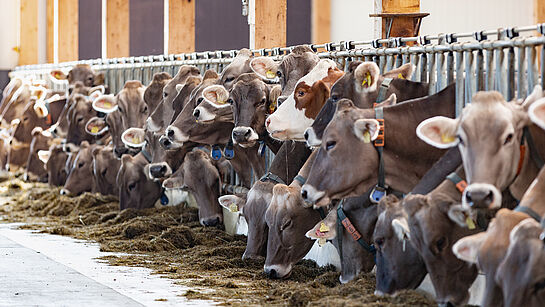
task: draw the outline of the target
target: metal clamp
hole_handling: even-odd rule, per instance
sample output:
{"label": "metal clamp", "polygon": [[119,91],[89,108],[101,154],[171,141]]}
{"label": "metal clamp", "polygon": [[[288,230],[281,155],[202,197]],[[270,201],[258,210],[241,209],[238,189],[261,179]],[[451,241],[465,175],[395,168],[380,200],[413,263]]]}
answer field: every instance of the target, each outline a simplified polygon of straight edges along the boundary
{"label": "metal clamp", "polygon": [[426,45],[431,44],[431,40],[429,39],[427,35],[423,35],[425,36],[419,36],[418,39],[418,44],[422,45]]}
{"label": "metal clamp", "polygon": [[310,49],[314,52],[317,52],[318,50],[315,46],[315,44],[311,44],[309,45]]}
{"label": "metal clamp", "polygon": [[540,34],[545,35],[545,23],[542,23],[537,25],[537,29]]}
{"label": "metal clamp", "polygon": [[519,36],[519,34],[516,30],[515,28],[508,28],[504,31],[506,31],[506,34],[508,38],[514,38]]}
{"label": "metal clamp", "polygon": [[354,41],[345,41],[344,43],[343,41],[343,46],[345,50],[350,50],[355,48],[355,46]]}
{"label": "metal clamp", "polygon": [[333,43],[329,42],[331,43],[326,43],[325,46],[326,51],[329,52],[337,50],[336,49],[334,45],[333,47]]}
{"label": "metal clamp", "polygon": [[259,56],[264,56],[268,55],[266,53],[266,49],[264,48],[260,49],[259,48],[258,53],[261,55]]}
{"label": "metal clamp", "polygon": [[449,33],[451,34],[445,34],[445,41],[449,44],[457,42],[457,38],[455,36],[454,38],[454,33]]}
{"label": "metal clamp", "polygon": [[397,38],[392,38],[391,40],[393,43],[394,47],[401,47],[405,45],[405,43],[403,42],[401,37],[395,37]]}
{"label": "metal clamp", "polygon": [[476,40],[480,42],[485,40],[487,39],[487,35],[484,34],[484,31],[476,31],[478,32],[474,32],[473,36]]}
{"label": "metal clamp", "polygon": [[376,39],[371,42],[372,47],[376,49],[381,48],[381,43],[378,41],[381,39]]}

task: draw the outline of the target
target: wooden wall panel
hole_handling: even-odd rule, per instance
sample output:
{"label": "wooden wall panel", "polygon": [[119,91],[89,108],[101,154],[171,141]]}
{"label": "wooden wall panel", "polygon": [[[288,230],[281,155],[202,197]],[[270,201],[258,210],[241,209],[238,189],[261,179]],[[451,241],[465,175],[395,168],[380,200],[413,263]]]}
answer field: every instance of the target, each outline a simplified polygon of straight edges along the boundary
{"label": "wooden wall panel", "polygon": [[169,0],[169,29],[168,52],[169,54],[191,52],[195,51],[195,0]]}
{"label": "wooden wall panel", "polygon": [[49,64],[54,62],[54,3],[52,3],[56,0],[46,0],[46,60]]}
{"label": "wooden wall panel", "polygon": [[20,24],[20,28],[19,65],[36,64],[38,61],[38,0],[20,0],[20,16],[21,20]]}
{"label": "wooden wall panel", "polygon": [[312,28],[312,44],[321,44],[326,43],[331,41],[331,0],[312,0],[312,22],[311,20]]}
{"label": "wooden wall panel", "polygon": [[310,44],[312,35],[311,33],[312,23],[312,9],[311,0],[300,0],[296,1],[287,1],[286,32],[286,46],[292,46],[304,44]]}
{"label": "wooden wall panel", "polygon": [[[416,13],[420,12],[420,0],[382,0],[382,13]],[[391,30],[390,37],[409,37],[413,36],[414,27],[412,18],[396,18],[394,22]],[[383,37],[386,37],[386,22],[383,18],[382,25],[382,33]]]}
{"label": "wooden wall panel", "polygon": [[255,48],[262,48],[281,47],[286,46],[286,20],[287,0],[255,0]]}
{"label": "wooden wall panel", "polygon": [[129,44],[130,56],[156,55],[164,53],[164,1],[150,0],[131,0],[129,10],[129,30],[130,34],[129,39]]}
{"label": "wooden wall panel", "polygon": [[72,61],[78,60],[78,22],[79,18],[78,9],[78,0],[58,0],[58,43],[58,58],[59,62]]}
{"label": "wooden wall panel", "polygon": [[108,0],[107,3],[106,23],[107,55],[108,58],[123,57],[129,56],[129,0]]}

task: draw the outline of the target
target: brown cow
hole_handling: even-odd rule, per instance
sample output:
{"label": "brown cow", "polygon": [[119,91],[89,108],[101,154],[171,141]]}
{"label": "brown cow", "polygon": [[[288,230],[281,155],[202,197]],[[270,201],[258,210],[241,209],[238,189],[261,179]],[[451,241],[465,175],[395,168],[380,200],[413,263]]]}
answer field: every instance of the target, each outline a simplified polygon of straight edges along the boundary
{"label": "brown cow", "polygon": [[532,219],[525,219],[512,229],[510,236],[510,243],[506,254],[496,273],[495,280],[502,290],[505,306],[523,306],[534,307],[543,306],[545,302],[544,282],[543,278],[545,265],[545,253],[543,239],[543,229],[539,223]]}
{"label": "brown cow", "polygon": [[[375,118],[375,110],[356,108],[351,101],[342,99],[338,102],[336,115],[325,130],[323,141],[306,183],[301,191],[303,198],[319,206],[325,206],[333,199],[340,199],[364,194],[376,185],[378,181],[379,155],[377,150],[371,142],[377,138],[379,133],[379,123]],[[383,108],[384,118],[384,144],[383,151],[385,184],[394,190],[407,194],[424,174],[445,152],[438,150],[431,150],[422,142],[418,142],[413,129],[421,120],[437,114],[454,117],[454,85],[450,85],[442,91],[434,95]]]}
{"label": "brown cow", "polygon": [[104,84],[104,73],[95,73],[88,64],[76,64],[69,72],[67,78],[70,85],[74,84],[78,81],[82,82],[85,86],[90,87],[102,85]]}
{"label": "brown cow", "polygon": [[97,146],[92,150],[93,162],[92,168],[94,184],[96,188],[96,192],[106,195],[118,196],[119,194],[118,186],[116,184],[116,180],[117,174],[121,165],[121,161],[114,156],[113,151],[113,145],[108,145],[106,146]]}
{"label": "brown cow", "polygon": [[81,94],[75,94],[72,99],[73,101],[69,107],[66,115],[68,124],[67,131],[66,142],[78,145],[83,141],[86,141],[91,143],[95,141],[95,137],[86,132],[86,125],[90,119],[96,116],[98,114],[93,109],[91,101]]}
{"label": "brown cow", "polygon": [[236,78],[242,74],[252,72],[250,67],[250,63],[253,58],[253,53],[248,49],[244,48],[239,50],[236,56],[228,66],[224,68],[219,77],[216,84],[222,85],[229,91],[233,85]]}
{"label": "brown cow", "polygon": [[95,192],[96,188],[93,178],[93,155],[92,153],[95,148],[101,145],[90,144],[84,140],[80,145],[80,149],[77,154],[74,161],[62,190],[60,191],[61,195],[78,195],[84,192]]}
{"label": "brown cow", "polygon": [[[405,80],[411,77],[414,69],[413,65],[407,64],[380,75],[378,66],[373,62],[365,62],[355,61],[350,63],[348,70],[333,86],[331,89],[330,97],[315,119],[311,127],[306,130],[304,136],[309,146],[318,146],[320,145],[324,130],[333,117],[337,101],[344,98],[352,100],[355,106],[364,109],[373,107],[375,102],[379,100],[383,100],[394,95],[399,102],[428,95],[428,84],[409,81]],[[385,78],[393,78],[388,86],[384,85]],[[378,97],[380,91],[383,91],[382,97]]]}
{"label": "brown cow", "polygon": [[49,131],[45,130],[39,127],[35,127],[32,132],[32,140],[30,143],[29,154],[28,159],[26,165],[24,177],[26,181],[27,180],[43,182],[48,182],[48,175],[46,170],[45,165],[41,160],[38,154],[42,150],[48,150],[54,144],[60,144],[61,139],[54,139]]}
{"label": "brown cow", "polygon": [[157,106],[162,100],[164,96],[163,89],[168,82],[172,79],[171,75],[165,72],[155,73],[150,84],[146,88],[143,99],[151,113],[153,112]]}
{"label": "brown cow", "polygon": [[159,198],[161,193],[161,186],[156,182],[149,180],[145,173],[144,169],[147,164],[147,160],[141,152],[133,157],[129,155],[123,155],[121,159],[121,165],[116,179],[116,183],[119,189],[119,195],[120,209],[133,208],[140,209],[153,207],[155,203]]}
{"label": "brown cow", "polygon": [[70,157],[73,153],[68,153],[63,150],[64,145],[53,145],[47,150],[38,151],[38,155],[41,161],[45,164],[45,168],[47,172],[47,176],[49,185],[54,186],[63,186],[66,181],[67,175],[69,170],[67,166]]}
{"label": "brown cow", "polygon": [[536,86],[533,92],[523,103],[517,102],[507,103],[499,92],[478,92],[473,96],[472,103],[465,107],[463,112],[459,118],[455,119],[436,117],[425,120],[418,126],[417,135],[428,144],[438,148],[445,148],[458,146],[460,150],[469,185],[465,191],[462,200],[464,205],[479,208],[497,209],[502,205],[502,191],[509,190],[515,198],[520,199],[525,191],[536,176],[539,168],[531,157],[530,152],[535,150],[545,157],[545,132],[533,125],[528,130],[534,141],[533,148],[523,151],[521,145],[528,147],[527,135],[523,137],[523,133],[531,123],[527,110],[535,101],[544,95],[540,86]]}

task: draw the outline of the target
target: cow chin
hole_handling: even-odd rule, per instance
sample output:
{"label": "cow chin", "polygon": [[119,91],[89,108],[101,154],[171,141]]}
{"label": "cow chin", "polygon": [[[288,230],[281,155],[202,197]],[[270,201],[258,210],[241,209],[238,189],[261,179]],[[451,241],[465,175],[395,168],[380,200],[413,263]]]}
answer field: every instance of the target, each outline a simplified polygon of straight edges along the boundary
{"label": "cow chin", "polygon": [[293,265],[290,264],[286,265],[265,265],[264,268],[265,273],[269,278],[276,279],[284,279],[288,278],[291,274],[292,270],[292,266]]}
{"label": "cow chin", "polygon": [[302,186],[301,192],[303,199],[309,202],[314,204],[315,207],[320,207],[327,206],[328,203],[329,205],[330,200],[329,198],[324,191],[318,191],[315,187],[311,185],[306,184]]}

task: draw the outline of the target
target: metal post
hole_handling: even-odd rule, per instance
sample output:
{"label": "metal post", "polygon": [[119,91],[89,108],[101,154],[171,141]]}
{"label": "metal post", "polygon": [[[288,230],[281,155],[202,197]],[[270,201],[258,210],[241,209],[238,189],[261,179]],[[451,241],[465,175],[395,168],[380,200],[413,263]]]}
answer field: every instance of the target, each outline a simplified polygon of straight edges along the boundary
{"label": "metal post", "polygon": [[506,83],[507,91],[506,99],[507,101],[511,101],[515,96],[515,55],[514,48],[508,48],[507,55],[507,66],[506,71],[507,79]]}
{"label": "metal post", "polygon": [[517,50],[517,93],[516,97],[519,98],[523,98],[525,97],[526,89],[526,85],[525,64],[525,48],[523,47],[518,47]]}
{"label": "metal post", "polygon": [[471,51],[465,51],[464,53],[465,69],[465,87],[464,106],[469,103],[471,102],[472,97],[475,92],[475,86],[474,77],[475,75],[473,61],[473,52]]}
{"label": "metal post", "polygon": [[475,77],[475,81],[476,91],[480,91],[484,90],[484,59],[482,50],[477,50],[476,55],[476,59],[475,68],[476,72]]}
{"label": "metal post", "polygon": [[435,92],[438,92],[443,89],[446,85],[446,77],[445,68],[446,70],[445,63],[445,57],[444,53],[440,52],[436,54],[436,67],[437,81],[436,85]]}
{"label": "metal post", "polygon": [[449,85],[454,82],[454,59],[453,52],[448,52],[447,55],[446,74],[447,81],[446,85]]}
{"label": "metal post", "polygon": [[457,51],[455,54],[456,79],[456,117],[459,117],[464,107],[464,94],[465,90],[464,79],[464,62],[463,51]]}
{"label": "metal post", "polygon": [[426,53],[422,53],[421,55],[420,53],[420,82],[428,82],[427,67],[427,55]]}
{"label": "metal post", "polygon": [[427,53],[428,61],[429,81],[429,94],[431,95],[435,93],[436,91],[436,68],[435,53],[429,53],[428,55]]}
{"label": "metal post", "polygon": [[485,54],[486,66],[485,75],[486,73],[485,91],[490,91],[494,89],[494,76],[493,72],[494,70],[493,66],[494,56],[494,50],[492,49],[487,49]]}
{"label": "metal post", "polygon": [[527,46],[526,49],[527,68],[527,72],[528,86],[526,94],[527,96],[530,95],[533,90],[534,86],[537,85],[537,81],[536,52],[536,47],[532,46]]}

